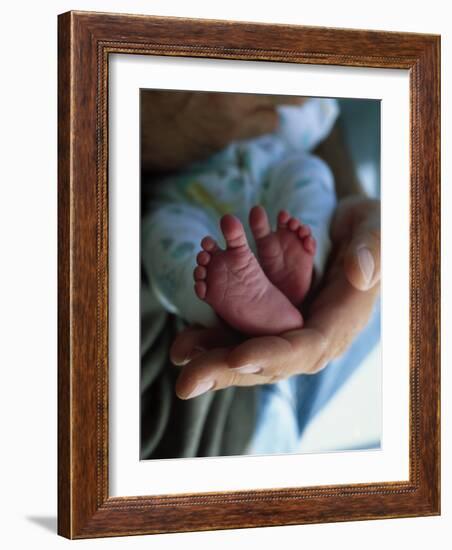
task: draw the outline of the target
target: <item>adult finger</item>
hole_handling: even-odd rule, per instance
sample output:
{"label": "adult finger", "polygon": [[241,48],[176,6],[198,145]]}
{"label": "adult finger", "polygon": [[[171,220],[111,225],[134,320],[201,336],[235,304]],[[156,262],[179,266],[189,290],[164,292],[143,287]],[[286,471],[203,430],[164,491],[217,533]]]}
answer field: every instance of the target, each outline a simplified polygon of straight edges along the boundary
{"label": "adult finger", "polygon": [[237,371],[229,368],[227,360],[229,353],[229,348],[217,348],[203,353],[182,368],[181,372],[176,382],[176,393],[178,397],[185,400],[196,397],[208,391],[222,389],[233,386],[249,386],[269,382],[266,378],[257,374],[243,373]]}
{"label": "adult finger", "polygon": [[178,366],[186,364],[206,350],[218,347],[225,347],[231,345],[240,341],[240,336],[236,333],[223,327],[206,328],[198,327],[189,327],[179,333],[170,348],[170,359],[172,363]]}
{"label": "adult finger", "polygon": [[353,287],[359,290],[364,291],[373,287],[380,281],[380,201],[359,196],[353,196],[342,200],[332,220],[330,231],[333,242],[340,246],[345,274],[348,280]]}
{"label": "adult finger", "polygon": [[300,330],[291,331],[279,336],[260,337],[248,340],[233,349],[228,356],[228,363],[231,370],[238,372],[247,372],[258,371],[261,376],[265,376],[269,381],[274,382],[296,374],[317,372],[326,365],[328,348],[326,340],[318,330],[305,327]]}
{"label": "adult finger", "polygon": [[182,399],[188,399],[196,397],[208,391],[221,389],[233,386],[249,386],[259,384],[273,383],[295,374],[313,374],[325,367],[328,362],[328,349],[327,340],[315,329],[305,328],[301,330],[288,332],[282,337],[260,337],[247,340],[232,350],[228,348],[217,348],[201,353],[182,368],[181,373],[176,383],[176,394]]}
{"label": "adult finger", "polygon": [[267,377],[272,381],[288,376],[287,368],[292,358],[293,350],[289,341],[279,336],[263,336],[250,339],[235,347],[230,353],[228,357],[228,365],[231,371],[239,373],[258,373]]}
{"label": "adult finger", "polygon": [[364,226],[358,229],[346,249],[344,259],[344,270],[347,278],[352,285],[359,290],[365,291],[375,286],[380,281],[380,233],[379,229]]}

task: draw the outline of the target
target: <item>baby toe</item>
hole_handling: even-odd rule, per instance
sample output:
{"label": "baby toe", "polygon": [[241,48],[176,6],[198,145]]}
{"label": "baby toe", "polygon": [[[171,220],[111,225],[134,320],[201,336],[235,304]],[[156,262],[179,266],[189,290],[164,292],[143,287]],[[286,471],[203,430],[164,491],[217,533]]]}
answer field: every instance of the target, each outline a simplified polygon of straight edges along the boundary
{"label": "baby toe", "polygon": [[260,239],[270,234],[271,228],[266,211],[263,207],[258,205],[253,207],[250,212],[249,217],[249,224],[252,232],[255,239]]}
{"label": "baby toe", "polygon": [[298,230],[298,234],[301,239],[302,239],[311,235],[311,230],[309,226],[307,225],[301,224]]}
{"label": "baby toe", "polygon": [[201,300],[205,300],[207,290],[207,286],[205,282],[201,282],[199,281],[195,283],[194,288],[196,294]]}
{"label": "baby toe", "polygon": [[247,241],[245,231],[243,226],[239,219],[235,216],[227,214],[221,218],[220,223],[221,230],[225,239],[226,243],[228,249],[232,249],[247,246]]}
{"label": "baby toe", "polygon": [[316,248],[316,242],[314,238],[310,235],[303,239],[303,245],[306,251],[307,252],[311,254],[315,254]]}
{"label": "baby toe", "polygon": [[197,263],[201,266],[205,266],[209,264],[211,257],[209,253],[203,250],[204,251],[199,252],[196,259]]}
{"label": "baby toe", "polygon": [[295,218],[291,218],[288,224],[290,230],[295,232],[296,231],[298,230],[300,226],[300,221]]}
{"label": "baby toe", "polygon": [[207,273],[207,271],[205,267],[200,265],[198,265],[194,270],[193,274],[195,281],[201,281],[205,279],[206,279]]}
{"label": "baby toe", "polygon": [[286,228],[288,221],[289,223],[290,217],[290,216],[288,212],[284,210],[283,210],[279,212],[277,220],[279,228]]}
{"label": "baby toe", "polygon": [[206,251],[211,253],[215,252],[219,249],[218,245],[215,240],[211,237],[210,236],[206,236],[206,237],[202,239],[201,244],[202,248]]}

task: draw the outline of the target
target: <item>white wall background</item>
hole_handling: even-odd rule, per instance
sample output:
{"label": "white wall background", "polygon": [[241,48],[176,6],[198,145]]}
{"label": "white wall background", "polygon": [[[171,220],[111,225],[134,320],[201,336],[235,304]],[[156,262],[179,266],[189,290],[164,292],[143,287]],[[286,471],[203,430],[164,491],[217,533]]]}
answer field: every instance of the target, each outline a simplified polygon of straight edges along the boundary
{"label": "white wall background", "polygon": [[[440,0],[401,2],[382,0],[377,4],[349,0],[302,3],[285,0],[269,3],[234,0],[218,3],[198,0],[157,0],[63,1],[49,0],[45,4],[19,1],[4,3],[1,16],[0,156],[0,354],[1,358],[0,407],[1,428],[0,507],[2,547],[9,549],[35,547],[50,549],[80,544],[85,548],[123,547],[134,548],[171,548],[176,545],[188,548],[225,548],[234,545],[239,548],[257,545],[284,547],[294,543],[297,547],[373,549],[403,545],[412,549],[449,548],[446,537],[452,533],[451,410],[452,374],[448,368],[451,355],[450,331],[451,295],[447,282],[452,279],[449,235],[452,229],[452,204],[450,156],[446,158],[451,149],[451,128],[450,82],[452,75],[452,26],[446,2]],[[56,536],[56,157],[56,117],[57,13],[77,9],[283,23],[437,33],[442,34],[443,220],[443,358],[443,480],[442,517],[304,526],[283,527],[98,540],[73,543]]]}

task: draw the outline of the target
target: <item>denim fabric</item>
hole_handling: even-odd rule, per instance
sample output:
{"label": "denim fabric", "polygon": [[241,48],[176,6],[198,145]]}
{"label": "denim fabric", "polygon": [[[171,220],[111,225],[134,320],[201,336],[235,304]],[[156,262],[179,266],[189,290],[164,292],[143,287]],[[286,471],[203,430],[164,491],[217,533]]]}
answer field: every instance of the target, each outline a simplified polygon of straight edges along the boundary
{"label": "denim fabric", "polygon": [[335,394],[363,362],[366,357],[377,344],[380,338],[380,299],[376,304],[372,315],[367,325],[343,355],[330,363],[321,371],[314,375],[297,375],[273,385],[263,385],[261,390],[256,428],[253,438],[245,454],[283,454],[297,452],[305,429],[318,412],[324,408]]}

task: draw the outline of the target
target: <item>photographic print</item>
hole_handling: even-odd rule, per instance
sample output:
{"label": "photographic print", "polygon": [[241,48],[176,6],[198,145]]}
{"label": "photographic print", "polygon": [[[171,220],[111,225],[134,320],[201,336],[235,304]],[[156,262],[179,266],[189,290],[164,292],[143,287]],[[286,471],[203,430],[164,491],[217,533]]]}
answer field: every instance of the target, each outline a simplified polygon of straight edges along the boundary
{"label": "photographic print", "polygon": [[58,532],[67,539],[435,515],[440,514],[439,245],[439,137],[440,37],[436,35],[67,11],[59,17],[58,52]]}
{"label": "photographic print", "polygon": [[381,426],[380,295],[380,104],[378,100],[159,90],[140,90],[141,182],[141,459],[174,458],[376,449],[380,446]]}

